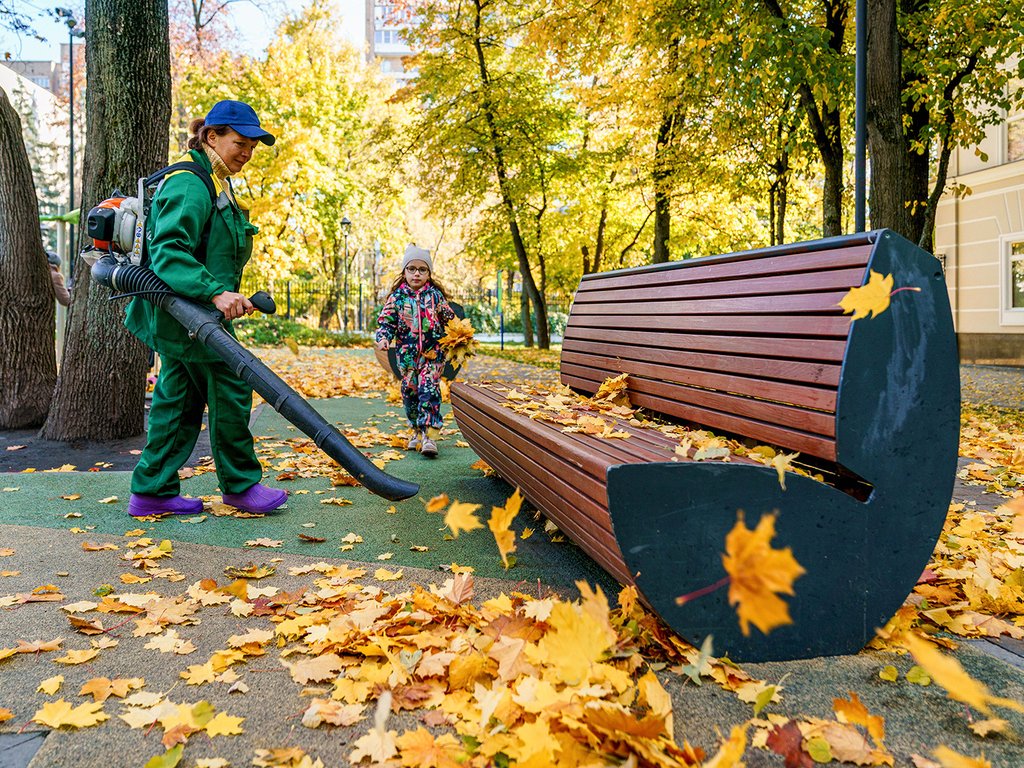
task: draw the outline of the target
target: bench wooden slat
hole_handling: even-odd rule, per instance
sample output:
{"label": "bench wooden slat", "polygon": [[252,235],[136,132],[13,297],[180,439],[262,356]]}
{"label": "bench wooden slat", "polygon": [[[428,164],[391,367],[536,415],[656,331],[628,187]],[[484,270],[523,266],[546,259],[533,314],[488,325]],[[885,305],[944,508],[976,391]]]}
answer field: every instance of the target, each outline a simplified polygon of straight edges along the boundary
{"label": "bench wooden slat", "polygon": [[[835,412],[836,394],[835,389],[821,388],[752,377],[747,378],[693,369],[674,368],[667,366],[628,361],[622,361],[610,370],[628,373],[632,378],[630,386],[640,391],[650,391],[654,386],[677,397],[684,402],[690,402],[691,391],[682,391],[671,385],[693,388],[693,392],[699,393],[706,389],[767,401],[786,403],[793,406],[831,413]],[[565,356],[564,370],[571,375],[581,375],[587,378],[594,378],[583,372],[591,372],[601,379],[607,378],[609,366],[603,364],[608,358],[577,359],[583,357],[569,353]],[[646,379],[651,382],[648,388],[641,386],[640,381]]]}
{"label": "bench wooden slat", "polygon": [[691,260],[687,263],[700,263],[700,271],[673,269],[670,277],[662,273],[673,268],[668,266],[652,267],[606,273],[596,273],[584,276],[580,288],[589,290],[593,287],[602,289],[623,285],[641,287],[668,282],[678,283],[725,279],[733,277],[745,278],[754,275],[769,275],[853,267],[866,267],[873,247],[869,244],[821,251],[813,254],[799,252],[776,256],[764,256],[754,252],[742,256],[702,258]]}
{"label": "bench wooden slat", "polygon": [[[807,421],[813,419],[813,413],[806,411],[795,411],[779,405],[773,409],[745,407],[746,399],[723,396],[706,396],[705,400],[713,400],[728,409],[724,411],[696,404],[682,404],[675,400],[641,392],[630,395],[633,405],[706,426],[711,429],[718,429],[833,461],[837,458],[834,441],[829,433],[809,431]],[[563,376],[563,383],[584,390],[594,388],[595,381]],[[773,412],[780,417],[770,422],[735,416],[734,412],[743,415],[756,414],[769,417]],[[782,427],[783,417],[788,424]],[[728,410],[730,403],[734,410]]]}
{"label": "bench wooden slat", "polygon": [[792,358],[809,361],[842,362],[845,345],[844,341],[822,339],[711,335],[663,332],[636,331],[589,328],[577,326],[572,328],[567,328],[563,340],[563,349],[588,349],[584,345],[592,341],[631,348],[636,347],[646,350],[663,348],[673,350],[709,351],[778,359]]}
{"label": "bench wooden slat", "polygon": [[[629,382],[630,398],[634,405],[640,404],[639,398],[645,396],[656,397],[670,404],[667,410],[660,406],[657,411],[682,419],[671,404],[676,403],[680,409],[695,406],[717,410],[734,417],[743,416],[831,437],[834,433],[835,391],[829,391],[820,398],[826,404],[821,409],[799,406],[773,395],[791,387],[768,382],[747,381],[747,388],[759,388],[763,396],[758,398],[749,394],[689,386],[635,375]],[[566,363],[563,369],[563,383],[588,391],[595,391],[606,378],[606,371]],[[700,377],[706,382],[709,377]]]}
{"label": "bench wooden slat", "polygon": [[[840,366],[806,362],[692,352],[591,342],[577,342],[567,347],[563,344],[562,361],[601,369],[641,375],[665,375],[668,381],[682,381],[678,374],[665,372],[665,366],[702,371],[718,371],[740,376],[762,377],[784,381],[804,383],[835,388],[839,383]],[[704,386],[695,381],[687,379],[688,383]],[[648,365],[659,366],[646,371]]]}
{"label": "bench wooden slat", "polygon": [[656,306],[667,299],[703,299],[746,296],[751,297],[763,295],[782,296],[793,294],[848,291],[851,286],[860,286],[863,276],[863,267],[851,269],[780,275],[745,279],[723,280],[704,280],[679,284],[661,284],[643,287],[625,285],[603,288],[587,286],[578,291],[574,300],[581,307],[590,304],[653,302]]}
{"label": "bench wooden slat", "polygon": [[842,315],[842,310],[838,305],[847,291],[812,294],[796,294],[710,299],[677,299],[641,302],[636,304],[614,303],[581,304],[573,309],[573,315],[586,316],[598,315],[602,317],[622,315],[633,317],[674,315],[672,316],[759,313],[767,314],[814,313],[827,313]]}
{"label": "bench wooden slat", "polygon": [[571,313],[567,327],[567,333],[578,328],[615,329],[662,331],[695,331],[717,333],[749,333],[768,338],[780,336],[846,339],[850,324],[849,316],[812,315],[805,317],[791,317],[767,315],[715,315],[643,316],[639,317],[577,314]]}

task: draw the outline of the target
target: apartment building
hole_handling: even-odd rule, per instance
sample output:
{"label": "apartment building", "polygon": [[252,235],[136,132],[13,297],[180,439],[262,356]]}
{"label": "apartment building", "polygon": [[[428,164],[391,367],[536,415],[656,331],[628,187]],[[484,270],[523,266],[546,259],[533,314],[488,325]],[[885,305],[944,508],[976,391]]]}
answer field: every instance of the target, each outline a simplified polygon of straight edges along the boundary
{"label": "apartment building", "polygon": [[415,53],[408,43],[405,34],[409,27],[412,19],[408,8],[398,8],[394,4],[381,0],[366,0],[365,17],[367,52],[367,61],[371,63],[376,61],[382,73],[394,78],[400,85],[416,77],[416,70],[408,66],[407,59]]}

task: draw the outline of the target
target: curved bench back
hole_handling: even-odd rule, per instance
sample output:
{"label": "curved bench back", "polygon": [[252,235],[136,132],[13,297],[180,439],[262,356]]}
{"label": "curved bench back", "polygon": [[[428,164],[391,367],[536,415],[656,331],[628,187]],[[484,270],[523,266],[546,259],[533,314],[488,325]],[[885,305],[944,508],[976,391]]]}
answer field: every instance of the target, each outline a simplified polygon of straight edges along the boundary
{"label": "curved bench back", "polygon": [[837,392],[852,320],[838,305],[850,288],[865,283],[877,233],[865,234],[584,276],[577,291],[564,336],[561,364],[561,382],[579,391],[592,394],[607,377],[628,373],[629,393],[633,404],[675,418],[748,437],[829,460],[835,461]]}

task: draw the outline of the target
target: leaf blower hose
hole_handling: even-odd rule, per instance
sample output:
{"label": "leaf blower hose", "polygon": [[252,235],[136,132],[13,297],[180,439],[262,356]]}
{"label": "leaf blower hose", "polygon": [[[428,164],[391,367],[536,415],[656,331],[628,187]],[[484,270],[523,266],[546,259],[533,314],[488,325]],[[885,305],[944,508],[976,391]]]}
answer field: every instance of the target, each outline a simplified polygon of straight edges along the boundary
{"label": "leaf blower hose", "polygon": [[[382,471],[357,449],[304,399],[253,354],[239,343],[222,325],[223,316],[218,311],[205,308],[174,293],[163,281],[147,268],[119,262],[109,255],[97,260],[92,267],[92,277],[99,283],[125,295],[138,295],[171,314],[186,330],[219,357],[288,421],[314,440],[317,446],[333,459],[370,491],[389,500],[400,500],[412,497],[419,491],[419,485],[396,478]],[[276,311],[270,295],[261,292],[252,298],[254,305],[262,311],[270,313]]]}

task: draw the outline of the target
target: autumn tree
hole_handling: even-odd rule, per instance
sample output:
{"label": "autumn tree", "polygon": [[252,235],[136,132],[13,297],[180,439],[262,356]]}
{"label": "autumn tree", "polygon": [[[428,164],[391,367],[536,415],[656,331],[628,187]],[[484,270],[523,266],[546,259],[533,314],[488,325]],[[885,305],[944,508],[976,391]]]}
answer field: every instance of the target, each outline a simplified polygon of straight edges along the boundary
{"label": "autumn tree", "polygon": [[[83,178],[83,210],[87,210],[108,196],[113,189],[133,190],[137,179],[166,164],[170,107],[168,16],[166,0],[89,0],[86,5],[87,111],[87,134]],[[78,439],[107,440],[138,434],[143,430],[145,374],[148,367],[146,348],[123,328],[123,303],[109,301],[110,290],[92,282],[87,264],[77,258],[74,272],[75,284],[68,323],[68,339],[51,409],[41,433],[44,438],[69,441]]]}
{"label": "autumn tree", "polygon": [[[323,327],[334,323],[338,313],[353,313],[364,258],[376,248],[398,254],[408,240],[401,189],[383,146],[394,135],[391,125],[405,110],[386,101],[392,88],[365,64],[359,51],[337,38],[334,5],[327,0],[315,0],[300,13],[282,22],[264,60],[222,53],[214,67],[190,69],[181,89],[181,105],[190,114],[202,114],[219,98],[236,98],[248,101],[279,139],[273,148],[260,147],[239,178],[241,192],[251,205],[252,220],[261,228],[248,272],[269,283],[294,276],[327,280],[331,291],[318,319]],[[340,222],[347,216],[353,223],[347,240]]]}
{"label": "autumn tree", "polygon": [[986,129],[1024,102],[1020,79],[1024,74],[1021,50],[1024,28],[1019,2],[1004,0],[904,0],[868,0],[868,81],[867,106],[871,168],[870,213],[872,226],[891,228],[931,251],[937,205],[946,188],[951,154],[957,147],[977,146]]}
{"label": "autumn tree", "polygon": [[20,120],[5,92],[0,88],[0,189],[6,190],[0,196],[0,288],[4,297],[0,304],[0,418],[0,429],[21,428],[42,424],[49,409],[56,373],[54,338],[54,293],[41,240],[34,185],[29,160],[22,137]]}
{"label": "autumn tree", "polygon": [[535,48],[521,43],[525,27],[543,8],[503,0],[475,0],[468,4],[433,4],[425,9],[414,39],[423,52],[417,59],[419,76],[409,94],[421,107],[421,119],[412,132],[424,172],[419,188],[432,200],[435,210],[487,209],[487,221],[500,222],[516,270],[522,277],[523,293],[536,313],[537,344],[543,349],[550,345],[544,289],[549,255],[547,233],[551,220],[570,196],[564,180],[575,166],[580,137],[574,106],[559,94]]}

